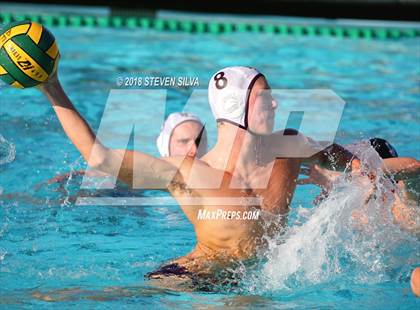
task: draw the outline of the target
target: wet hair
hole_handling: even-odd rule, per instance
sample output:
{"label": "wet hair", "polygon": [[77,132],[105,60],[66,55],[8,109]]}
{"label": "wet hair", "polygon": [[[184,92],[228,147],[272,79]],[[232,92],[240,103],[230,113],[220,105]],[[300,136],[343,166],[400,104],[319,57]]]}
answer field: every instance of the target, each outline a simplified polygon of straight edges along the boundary
{"label": "wet hair", "polygon": [[369,141],[371,145],[379,155],[382,159],[390,158],[394,158],[398,157],[398,155],[394,147],[387,141],[383,139],[379,138],[373,138],[369,140]]}

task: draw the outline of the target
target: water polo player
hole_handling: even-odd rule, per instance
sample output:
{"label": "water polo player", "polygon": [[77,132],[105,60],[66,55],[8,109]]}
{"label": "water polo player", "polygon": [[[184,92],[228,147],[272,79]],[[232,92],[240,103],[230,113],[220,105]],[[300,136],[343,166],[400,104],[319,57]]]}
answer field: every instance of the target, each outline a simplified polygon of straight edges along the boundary
{"label": "water polo player", "polygon": [[197,156],[199,158],[203,156],[207,151],[207,134],[204,125],[198,117],[190,113],[182,112],[176,112],[170,114],[163,123],[161,130],[156,142],[159,152],[162,157],[175,156],[183,156],[187,155],[193,157]]}
{"label": "water polo player", "polygon": [[[284,133],[272,134],[275,110],[277,105],[270,93],[270,88],[265,77],[256,69],[248,67],[227,67],[213,75],[209,83],[209,102],[217,123],[218,135],[216,145],[200,159],[189,156],[171,156],[160,159],[138,151],[109,149],[99,141],[85,120],[74,107],[55,76],[39,87],[49,100],[66,134],[92,168],[110,174],[119,171],[118,178],[131,186],[138,188],[152,186],[168,190],[179,203],[181,208],[194,227],[198,245],[187,255],[174,260],[147,276],[162,285],[173,287],[175,282],[185,289],[203,289],[218,282],[216,274],[230,266],[236,261],[243,261],[254,257],[260,248],[265,246],[265,234],[276,234],[281,230],[292,199],[303,158],[275,158]],[[297,148],[317,154],[305,160],[313,162],[329,162],[333,157],[336,164],[343,167],[349,162],[348,152],[336,144],[322,151],[301,134],[295,132]],[[266,215],[252,220],[233,220],[229,218],[215,220],[198,218],[199,212],[212,212],[217,209],[233,214],[251,212],[257,209]]]}
{"label": "water polo player", "polygon": [[[368,141],[382,160],[382,164],[380,168],[394,182],[396,182],[396,190],[392,188],[393,195],[389,196],[385,195],[381,195],[382,199],[382,204],[388,204],[394,222],[400,227],[416,236],[420,236],[420,213],[417,205],[419,200],[418,196],[419,192],[416,180],[420,174],[420,161],[414,158],[406,157],[399,157],[395,148],[386,140],[379,138],[373,138]],[[314,184],[320,186],[323,191],[323,197],[327,196],[329,191],[331,191],[335,183],[342,174],[339,172],[333,171],[314,165],[306,173],[309,178],[298,181],[302,184]],[[357,178],[359,184],[367,188],[366,197],[363,198],[366,204],[373,195],[377,195],[375,189],[375,183],[376,175],[371,173],[366,176],[361,169],[360,164],[357,160],[352,165],[352,176]],[[356,224],[368,225],[369,221],[368,212],[365,205],[359,210],[352,211],[352,217]],[[416,296],[420,296],[420,266],[413,270],[410,283],[412,291]]]}

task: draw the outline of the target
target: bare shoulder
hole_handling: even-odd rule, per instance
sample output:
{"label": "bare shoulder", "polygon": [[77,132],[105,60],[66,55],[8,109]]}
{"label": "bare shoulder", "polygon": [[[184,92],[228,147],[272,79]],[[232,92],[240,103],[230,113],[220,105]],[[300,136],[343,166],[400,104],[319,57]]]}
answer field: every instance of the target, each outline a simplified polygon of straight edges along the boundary
{"label": "bare shoulder", "polygon": [[[177,182],[182,182],[186,189],[211,188],[218,188],[219,180],[221,181],[223,177],[225,172],[214,168],[204,161],[193,157],[173,156],[175,157],[165,157],[163,160],[177,168],[181,177]],[[188,193],[191,194],[191,191]]]}
{"label": "bare shoulder", "polygon": [[177,167],[180,167],[183,163],[187,162],[191,165],[192,164],[201,166],[205,166],[210,167],[205,161],[195,158],[188,156],[172,156],[168,157],[162,157],[162,161],[163,160]]}

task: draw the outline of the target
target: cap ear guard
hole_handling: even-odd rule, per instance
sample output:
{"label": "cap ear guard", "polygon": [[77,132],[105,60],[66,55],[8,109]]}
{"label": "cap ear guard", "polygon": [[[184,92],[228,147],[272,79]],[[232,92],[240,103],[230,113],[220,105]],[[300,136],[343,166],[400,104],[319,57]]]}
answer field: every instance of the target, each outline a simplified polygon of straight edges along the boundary
{"label": "cap ear guard", "polygon": [[209,103],[216,121],[224,121],[235,125],[248,130],[248,118],[249,98],[251,90],[254,84],[259,77],[263,76],[259,71],[251,67],[234,66],[225,68],[214,74],[210,80],[208,89]]}

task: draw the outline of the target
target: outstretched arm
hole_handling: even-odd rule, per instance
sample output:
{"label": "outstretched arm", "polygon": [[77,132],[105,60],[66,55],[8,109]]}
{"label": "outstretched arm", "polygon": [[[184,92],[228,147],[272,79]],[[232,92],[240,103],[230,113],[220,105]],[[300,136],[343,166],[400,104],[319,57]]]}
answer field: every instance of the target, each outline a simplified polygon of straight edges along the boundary
{"label": "outstretched arm", "polygon": [[338,170],[343,170],[350,166],[352,160],[358,159],[354,155],[339,144],[334,143],[328,147],[324,150],[315,155],[315,157],[310,159],[319,162],[321,166],[328,168],[332,168]]}
{"label": "outstretched arm", "polygon": [[[341,171],[349,167],[353,159],[357,159],[353,153],[349,151],[339,144],[334,143],[329,146],[316,153],[316,154],[310,157],[304,161],[311,163],[317,163],[321,166],[328,169],[333,170],[339,170]],[[323,144],[322,142],[317,142],[308,137],[305,137],[307,142],[306,143],[308,148],[319,149],[319,146]]]}
{"label": "outstretched arm", "polygon": [[276,154],[293,154],[292,157],[297,157],[302,159],[303,163],[312,164],[318,164],[323,167],[333,170],[345,170],[347,167],[355,157],[352,153],[336,143],[331,144],[326,142],[322,142],[316,141],[293,129],[286,129],[283,131],[278,131],[266,138],[263,138],[267,146],[274,147]]}
{"label": "outstretched arm", "polygon": [[396,158],[387,158],[383,160],[383,166],[384,170],[388,172],[389,174],[394,175],[398,179],[407,179],[411,178],[420,174],[420,161],[414,158],[406,157],[398,157]]}
{"label": "outstretched arm", "polygon": [[[133,187],[148,187],[152,185],[156,188],[167,188],[175,178],[177,183],[181,182],[182,177],[178,170],[174,165],[163,160],[158,159],[143,153],[126,150],[116,150],[110,149],[103,145],[97,138],[87,122],[79,113],[73,105],[63,89],[55,73],[46,84],[45,82],[37,87],[43,92],[50,102],[66,134],[79,151],[90,167],[111,175],[118,175],[118,179]],[[133,172],[134,162],[136,165],[137,172]]]}

